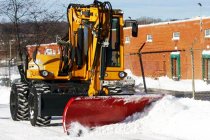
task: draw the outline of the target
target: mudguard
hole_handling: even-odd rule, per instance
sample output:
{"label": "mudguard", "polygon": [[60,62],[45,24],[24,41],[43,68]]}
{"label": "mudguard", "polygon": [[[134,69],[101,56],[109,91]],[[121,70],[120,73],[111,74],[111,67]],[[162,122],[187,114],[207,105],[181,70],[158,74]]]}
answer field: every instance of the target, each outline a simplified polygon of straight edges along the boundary
{"label": "mudguard", "polygon": [[163,95],[131,95],[133,96],[128,96],[124,97],[120,96],[110,96],[88,97],[81,97],[71,98],[68,102],[65,108],[63,115],[63,123],[64,131],[67,132],[67,131],[70,127],[72,122],[78,122],[83,125],[88,127],[92,127],[106,125],[116,123],[123,121],[127,117],[133,114],[133,113],[140,112],[148,105],[153,102],[163,97]]}

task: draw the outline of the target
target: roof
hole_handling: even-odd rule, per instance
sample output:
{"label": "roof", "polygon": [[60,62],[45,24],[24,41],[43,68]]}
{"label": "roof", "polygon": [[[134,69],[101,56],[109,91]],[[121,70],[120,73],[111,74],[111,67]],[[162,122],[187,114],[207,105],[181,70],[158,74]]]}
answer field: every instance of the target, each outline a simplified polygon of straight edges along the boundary
{"label": "roof", "polygon": [[[181,23],[185,22],[189,22],[196,21],[202,19],[202,20],[209,19],[210,19],[210,17],[194,17],[196,18],[187,19],[183,20],[171,21],[164,22],[154,23],[143,25],[138,25],[139,28],[143,27],[156,26],[162,25],[173,24]],[[131,27],[126,27],[123,29],[131,29]]]}
{"label": "roof", "polygon": [[50,46],[57,45],[57,43],[50,43],[48,44],[40,44],[28,45],[25,47],[32,47],[45,46]]}

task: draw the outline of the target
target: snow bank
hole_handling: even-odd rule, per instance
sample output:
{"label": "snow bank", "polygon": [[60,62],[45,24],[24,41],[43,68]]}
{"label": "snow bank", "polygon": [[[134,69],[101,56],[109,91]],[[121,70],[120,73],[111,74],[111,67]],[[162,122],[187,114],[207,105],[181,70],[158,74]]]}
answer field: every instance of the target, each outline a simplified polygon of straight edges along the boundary
{"label": "snow bank", "polygon": [[0,104],[8,104],[9,102],[10,91],[10,87],[8,87],[0,86]]}
{"label": "snow bank", "polygon": [[[168,136],[172,136],[176,138],[188,140],[199,139],[205,140],[210,139],[210,135],[208,129],[210,125],[209,116],[210,118],[210,102],[206,101],[198,101],[191,99],[185,98],[181,98],[181,99],[170,96],[167,96],[160,101],[156,103],[150,108],[146,111],[149,114],[136,121],[136,124],[139,124],[143,132],[144,131],[150,131],[154,133],[163,134]],[[135,124],[133,127],[135,128]]]}
{"label": "snow bank", "polygon": [[[209,122],[210,114],[210,102],[204,101],[197,101],[192,99],[184,98],[176,98],[172,96],[166,96],[162,99],[154,103],[142,113],[137,113],[132,116],[128,117],[124,122],[116,124],[98,127],[93,130],[84,127],[78,124],[74,124],[73,129],[85,133],[82,133],[84,137],[101,136],[127,135],[146,134],[153,134],[157,136],[159,135],[168,137],[170,140],[170,137],[178,139],[191,140],[195,139],[210,140],[210,134],[208,129],[210,125],[210,120]],[[72,136],[75,136],[75,130]]]}
{"label": "snow bank", "polygon": [[[165,76],[164,77],[160,77],[156,80],[152,78],[146,77],[146,82],[147,88],[163,89],[166,90],[183,91],[192,91],[192,80],[185,80],[175,81]],[[206,84],[207,83],[202,80],[195,80],[195,91],[210,91],[210,85]],[[142,77],[134,76],[130,70],[126,70],[127,74],[132,77],[135,81],[136,82],[135,85],[141,87],[143,87],[143,82]]]}

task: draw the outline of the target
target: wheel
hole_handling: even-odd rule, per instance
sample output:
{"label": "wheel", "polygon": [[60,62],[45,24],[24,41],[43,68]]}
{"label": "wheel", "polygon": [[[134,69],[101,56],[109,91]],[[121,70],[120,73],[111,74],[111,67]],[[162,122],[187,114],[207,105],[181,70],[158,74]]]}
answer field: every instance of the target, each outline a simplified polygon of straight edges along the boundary
{"label": "wheel", "polygon": [[51,117],[47,116],[39,116],[38,112],[40,107],[39,106],[39,98],[38,98],[40,94],[45,94],[50,92],[48,88],[45,86],[41,85],[37,86],[38,85],[34,86],[33,85],[31,92],[30,90],[29,99],[29,119],[32,126],[46,126],[50,124]]}
{"label": "wheel", "polygon": [[21,82],[13,84],[11,89],[10,96],[10,111],[12,119],[16,121],[24,120],[28,120],[29,115],[28,100],[28,93],[29,89],[27,85],[28,84],[25,84]]}

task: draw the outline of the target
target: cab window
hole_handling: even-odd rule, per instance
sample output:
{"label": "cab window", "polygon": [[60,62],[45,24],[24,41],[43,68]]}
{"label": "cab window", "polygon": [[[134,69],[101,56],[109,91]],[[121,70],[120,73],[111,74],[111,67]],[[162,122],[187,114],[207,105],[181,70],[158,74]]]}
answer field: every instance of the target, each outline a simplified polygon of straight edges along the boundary
{"label": "cab window", "polygon": [[119,67],[121,66],[120,61],[120,56],[121,58],[120,53],[120,25],[119,18],[113,18],[112,21],[112,31],[110,37],[111,37],[110,42],[110,44],[108,48],[107,59],[107,66],[110,67]]}

